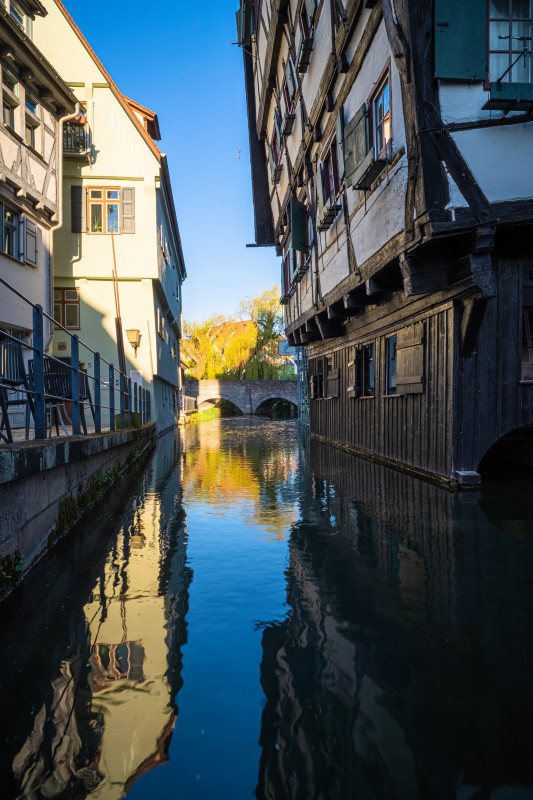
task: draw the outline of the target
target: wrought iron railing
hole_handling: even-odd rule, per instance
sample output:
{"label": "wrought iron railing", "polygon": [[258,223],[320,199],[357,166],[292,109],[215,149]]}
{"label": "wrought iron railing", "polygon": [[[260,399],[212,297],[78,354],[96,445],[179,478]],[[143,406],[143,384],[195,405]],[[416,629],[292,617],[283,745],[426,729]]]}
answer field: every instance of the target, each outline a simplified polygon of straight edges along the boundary
{"label": "wrought iron railing", "polygon": [[[147,423],[151,420],[151,402],[149,390],[137,384],[78,337],[45,313],[40,305],[31,303],[0,276],[0,283],[10,292],[32,308],[33,318],[31,344],[14,336],[0,324],[0,441],[12,443],[13,439],[9,417],[9,404],[26,404],[26,439],[30,438],[30,417],[33,417],[33,439],[46,440],[48,428],[52,431],[51,418],[52,412],[59,413],[61,408],[74,437],[81,434],[81,423],[86,433],[85,411],[92,413],[95,433]],[[70,358],[58,358],[44,352],[46,319],[70,338]],[[90,363],[87,369],[80,369],[80,349]],[[61,420],[65,434],[69,434]]]}
{"label": "wrought iron railing", "polygon": [[91,135],[89,126],[85,123],[71,123],[67,122],[64,126],[63,131],[63,152],[66,154],[75,154],[80,155],[85,154],[91,150]]}

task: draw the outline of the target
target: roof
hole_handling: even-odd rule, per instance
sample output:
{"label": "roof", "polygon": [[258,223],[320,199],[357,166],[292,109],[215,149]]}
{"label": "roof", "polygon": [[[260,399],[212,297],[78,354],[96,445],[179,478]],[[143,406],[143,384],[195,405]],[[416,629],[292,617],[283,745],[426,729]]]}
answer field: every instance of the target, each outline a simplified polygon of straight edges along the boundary
{"label": "roof", "polygon": [[159,162],[161,162],[161,152],[148,132],[144,127],[126,98],[120,91],[110,75],[107,71],[63,4],[60,0],[55,0],[58,7],[63,14],[66,20],[88,53],[105,77],[113,94],[128,116],[136,127]]}
{"label": "roof", "polygon": [[153,140],[160,140],[161,137],[157,113],[147,108],[136,101],[123,95],[124,98],[136,114],[142,116],[145,123],[145,128]]}

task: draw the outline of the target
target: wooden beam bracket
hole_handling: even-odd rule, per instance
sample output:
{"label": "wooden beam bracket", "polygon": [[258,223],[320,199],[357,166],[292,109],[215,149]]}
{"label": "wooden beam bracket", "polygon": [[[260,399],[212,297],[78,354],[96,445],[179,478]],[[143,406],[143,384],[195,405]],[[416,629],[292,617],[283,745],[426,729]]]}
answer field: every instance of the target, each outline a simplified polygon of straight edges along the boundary
{"label": "wooden beam bracket", "polygon": [[488,302],[486,298],[475,297],[477,298],[467,298],[461,301],[461,318],[459,336],[459,350],[461,357],[470,358],[475,354],[478,338],[479,331],[484,317]]}

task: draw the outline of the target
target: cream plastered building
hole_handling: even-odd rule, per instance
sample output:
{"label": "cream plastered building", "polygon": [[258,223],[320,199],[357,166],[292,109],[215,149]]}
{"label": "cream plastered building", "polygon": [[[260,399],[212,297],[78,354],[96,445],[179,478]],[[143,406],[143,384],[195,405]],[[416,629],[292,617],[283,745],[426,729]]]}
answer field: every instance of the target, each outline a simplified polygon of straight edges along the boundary
{"label": "cream plastered building", "polygon": [[[58,223],[58,152],[61,148],[59,119],[75,110],[75,96],[34,43],[34,33],[43,22],[47,11],[38,0],[8,0],[0,6],[0,56],[2,107],[0,128],[0,277],[21,294],[22,298],[0,283],[0,329],[31,345],[32,321],[32,308],[23,298],[41,306],[52,317],[52,230]],[[24,407],[9,405],[10,425],[24,424]],[[51,324],[45,322],[45,335],[51,336]]]}
{"label": "cream plastered building", "polygon": [[[151,414],[160,431],[174,425],[179,415],[179,342],[181,334],[181,284],[186,275],[167,161],[155,142],[160,138],[157,114],[122,94],[60,1],[48,3],[48,15],[36,33],[38,45],[64,77],[84,109],[65,131],[63,214],[66,222],[55,237],[54,296],[54,318],[118,368],[116,321],[117,307],[112,274],[116,262],[119,307],[122,325],[127,374],[151,392]],[[53,345],[54,356],[69,356],[69,336],[57,328]],[[91,373],[94,364],[90,351],[80,348],[80,360]]]}

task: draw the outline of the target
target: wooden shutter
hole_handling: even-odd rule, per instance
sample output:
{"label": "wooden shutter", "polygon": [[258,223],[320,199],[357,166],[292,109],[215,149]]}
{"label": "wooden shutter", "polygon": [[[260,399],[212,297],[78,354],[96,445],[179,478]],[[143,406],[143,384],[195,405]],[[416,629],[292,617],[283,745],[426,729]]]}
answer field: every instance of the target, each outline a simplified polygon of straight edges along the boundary
{"label": "wooden shutter", "polygon": [[86,230],[86,198],[83,186],[76,185],[71,187],[71,231],[77,233],[84,233]]}
{"label": "wooden shutter", "polygon": [[487,66],[487,0],[435,0],[435,77],[439,78],[466,81],[485,81]]}
{"label": "wooden shutter", "polygon": [[397,335],[397,372],[396,385],[398,394],[423,393],[424,389],[424,322],[419,322],[400,330]]}
{"label": "wooden shutter", "polygon": [[339,369],[332,369],[327,375],[327,379],[326,396],[329,398],[339,398]]}
{"label": "wooden shutter", "polygon": [[292,245],[294,249],[305,254],[308,252],[308,240],[307,210],[305,205],[298,201],[296,197],[291,196],[290,201],[290,223],[292,239]]}
{"label": "wooden shutter", "polygon": [[37,229],[34,223],[27,219],[24,219],[24,258],[25,262],[33,266],[37,266]]}
{"label": "wooden shutter", "polygon": [[316,10],[316,0],[305,0],[305,4],[307,15],[309,22],[310,26],[312,26]]}
{"label": "wooden shutter", "polygon": [[123,187],[121,190],[121,233],[135,233],[135,187]]}
{"label": "wooden shutter", "polygon": [[359,394],[357,378],[357,360],[356,349],[354,346],[350,352],[351,360],[348,361],[347,366],[347,392],[350,398],[357,398]]}
{"label": "wooden shutter", "polygon": [[346,181],[347,186],[352,185],[357,170],[364,160],[369,150],[368,121],[368,112],[367,105],[365,102],[355,115],[344,127],[344,150]]}
{"label": "wooden shutter", "polygon": [[345,172],[345,155],[344,132],[344,108],[342,105],[337,114],[336,127],[336,136],[337,158],[338,178],[340,183],[342,182]]}

